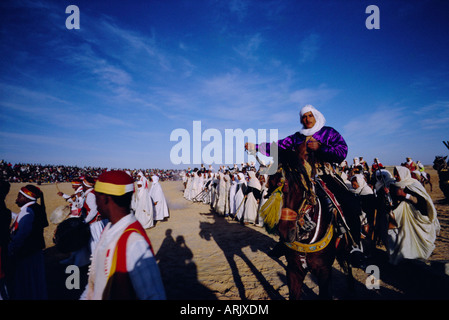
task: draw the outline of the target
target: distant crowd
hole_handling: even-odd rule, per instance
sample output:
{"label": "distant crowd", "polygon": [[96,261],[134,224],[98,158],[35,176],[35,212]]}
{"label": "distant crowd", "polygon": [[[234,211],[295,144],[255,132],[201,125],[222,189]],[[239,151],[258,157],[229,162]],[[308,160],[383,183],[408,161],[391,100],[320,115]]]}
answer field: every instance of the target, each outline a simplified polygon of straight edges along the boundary
{"label": "distant crowd", "polygon": [[[31,164],[21,163],[13,164],[4,160],[0,160],[0,179],[4,181],[13,182],[21,182],[42,184],[45,183],[66,182],[70,182],[80,177],[87,176],[98,177],[100,174],[109,169],[100,167],[82,167],[74,166],[52,165]],[[157,175],[161,180],[159,181],[180,180],[180,170],[168,169],[123,169],[131,172],[136,171],[141,171],[147,176]]]}

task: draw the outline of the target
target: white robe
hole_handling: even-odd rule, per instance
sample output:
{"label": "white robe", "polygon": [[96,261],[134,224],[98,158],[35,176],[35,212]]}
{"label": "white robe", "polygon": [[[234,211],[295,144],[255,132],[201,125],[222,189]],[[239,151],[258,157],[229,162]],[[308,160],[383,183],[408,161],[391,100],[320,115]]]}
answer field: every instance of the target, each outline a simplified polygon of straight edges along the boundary
{"label": "white robe", "polygon": [[192,200],[197,196],[198,196],[201,191],[200,178],[196,172],[193,172],[192,181],[192,185],[190,195],[190,199]]}
{"label": "white robe", "polygon": [[243,216],[244,211],[245,207],[244,200],[245,202],[245,197],[242,190],[242,187],[246,187],[247,184],[243,174],[239,172],[238,176],[239,180],[238,182],[237,189],[238,189],[235,195],[236,216],[239,221]]}
{"label": "white robe", "polygon": [[91,235],[90,246],[91,252],[94,252],[95,247],[99,240],[102,232],[105,226],[109,221],[103,217],[101,220],[93,222],[96,218],[98,213],[95,194],[91,192],[95,189],[91,188],[84,193],[85,197],[84,204],[89,208],[85,220],[86,223],[89,223]]}
{"label": "white robe", "polygon": [[226,186],[225,175],[221,172],[219,172],[218,195],[218,202],[217,200],[216,205],[214,208],[217,214],[222,215],[226,214],[225,213],[226,207],[226,195],[227,197],[226,190]]}
{"label": "white robe", "polygon": [[[258,204],[253,192],[249,192],[251,193],[248,193],[247,198],[245,203],[244,216],[244,222],[246,222],[256,224],[257,215],[258,209]],[[261,190],[261,186],[259,181],[256,176],[254,171],[249,171],[248,174],[249,177],[248,186],[256,189],[260,191]]]}
{"label": "white robe", "polygon": [[236,211],[235,198],[236,191],[237,185],[237,178],[234,178],[236,179],[230,181],[229,196],[229,213],[232,215],[234,215]]}
{"label": "white robe", "polygon": [[213,178],[210,174],[204,181],[203,189],[207,188],[206,194],[205,195],[203,199],[203,203],[205,204],[209,204],[211,203],[212,191],[212,182]]}
{"label": "white robe", "polygon": [[192,190],[192,179],[191,175],[188,175],[187,180],[186,187],[184,191],[184,198],[188,200],[191,200],[191,197],[190,197]]}
{"label": "white robe", "polygon": [[157,221],[164,220],[164,219],[169,217],[169,211],[166,199],[161,186],[159,182],[159,177],[154,175],[153,174],[152,179],[153,183],[149,193],[151,198],[152,198],[154,205],[154,220]]}
{"label": "white robe", "polygon": [[397,208],[393,211],[398,227],[397,229],[388,230],[390,262],[397,265],[402,259],[428,259],[433,251],[435,247],[434,243],[440,230],[440,225],[437,217],[437,213],[432,200],[422,185],[415,179],[411,178],[410,170],[404,167],[396,167],[401,178],[401,181],[395,183],[396,187],[404,188],[406,187],[426,199],[427,205],[427,215],[423,215],[415,206],[406,201],[402,201]]}
{"label": "white robe", "polygon": [[136,218],[142,225],[146,229],[151,228],[154,224],[154,214],[153,203],[149,193],[150,188],[149,187],[149,183],[147,179],[142,175],[140,175],[140,182],[141,186],[137,188],[133,196],[132,207],[134,211]]}

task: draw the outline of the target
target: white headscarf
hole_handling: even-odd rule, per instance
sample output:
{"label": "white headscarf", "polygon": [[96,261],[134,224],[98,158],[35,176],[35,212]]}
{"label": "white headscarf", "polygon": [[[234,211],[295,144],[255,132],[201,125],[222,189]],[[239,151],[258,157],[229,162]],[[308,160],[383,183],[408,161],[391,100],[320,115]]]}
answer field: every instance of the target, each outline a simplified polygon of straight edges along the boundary
{"label": "white headscarf", "polygon": [[151,179],[152,177],[152,183],[154,184],[158,184],[159,181],[159,177],[156,175],[152,175]]}
{"label": "white headscarf", "polygon": [[395,182],[394,185],[401,188],[404,188],[410,185],[415,184],[415,182],[416,182],[420,183],[417,180],[412,178],[411,173],[409,169],[403,166],[395,166],[395,168],[399,174],[400,180]]}
{"label": "white headscarf", "polygon": [[425,187],[416,179],[412,178],[411,173],[409,169],[403,166],[394,166],[398,172],[400,179],[400,181],[395,182],[394,185],[398,187],[403,188],[407,187],[410,190],[416,193],[425,198],[427,202],[428,215],[431,220],[437,217],[437,213],[433,203],[432,199],[425,189]]}
{"label": "white headscarf", "polygon": [[[379,191],[382,187],[386,187],[389,188],[391,184],[396,182],[390,172],[385,169],[379,169],[381,170],[376,170],[375,177],[376,175],[376,180],[375,187],[376,191]],[[384,181],[385,183],[387,185],[384,185]]]}
{"label": "white headscarf", "polygon": [[354,177],[355,177],[359,186],[357,189],[350,188],[350,191],[356,194],[361,195],[366,195],[373,194],[373,191],[366,182],[365,177],[361,174],[356,174],[351,178],[351,182]]}
{"label": "white headscarf", "polygon": [[249,171],[248,173],[249,177],[248,186],[251,187],[252,187],[258,190],[261,190],[261,185],[259,180],[258,180],[254,171]]}
{"label": "white headscarf", "polygon": [[322,113],[320,112],[315,108],[311,105],[306,105],[301,109],[300,114],[301,120],[305,113],[310,112],[314,115],[316,122],[314,126],[312,128],[308,129],[303,126],[303,127],[300,131],[300,133],[306,136],[311,136],[317,132],[322,129],[322,128],[325,124],[326,121]]}
{"label": "white headscarf", "polygon": [[244,183],[246,186],[246,181],[245,177],[243,173],[239,173],[237,174],[238,178],[238,184],[240,184]]}

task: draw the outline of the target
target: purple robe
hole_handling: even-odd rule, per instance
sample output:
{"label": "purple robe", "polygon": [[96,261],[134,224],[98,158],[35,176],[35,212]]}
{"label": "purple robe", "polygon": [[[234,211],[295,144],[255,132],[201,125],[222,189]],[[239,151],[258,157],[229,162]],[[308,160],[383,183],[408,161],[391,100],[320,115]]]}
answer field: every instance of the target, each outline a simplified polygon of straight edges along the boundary
{"label": "purple robe", "polygon": [[[312,136],[314,139],[321,143],[320,148],[315,153],[318,159],[325,162],[334,163],[340,163],[347,157],[348,147],[342,136],[336,130],[331,127],[324,126]],[[277,143],[279,148],[284,149],[292,149],[306,140],[306,136],[298,132],[278,141]],[[263,143],[256,146],[256,150],[270,157],[270,143]]]}

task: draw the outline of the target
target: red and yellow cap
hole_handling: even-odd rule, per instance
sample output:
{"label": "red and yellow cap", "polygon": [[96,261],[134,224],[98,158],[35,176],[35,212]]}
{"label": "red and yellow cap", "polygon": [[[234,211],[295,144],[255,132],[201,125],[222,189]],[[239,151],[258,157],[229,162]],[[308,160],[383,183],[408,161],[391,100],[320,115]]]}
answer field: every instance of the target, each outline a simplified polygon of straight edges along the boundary
{"label": "red and yellow cap", "polygon": [[29,187],[30,186],[25,186],[20,189],[19,192],[27,198],[31,200],[37,200],[37,198],[41,195],[39,194],[40,190],[39,188],[35,187],[35,191],[31,190],[32,189],[30,188],[34,186]]}
{"label": "red and yellow cap", "polygon": [[80,186],[82,185],[82,181],[78,180],[74,180],[72,181],[71,182],[72,186]]}
{"label": "red and yellow cap", "polygon": [[111,171],[107,171],[101,174],[95,184],[94,188],[95,192],[118,196],[124,195],[126,193],[134,191],[134,182],[133,178],[124,171],[113,170]]}

